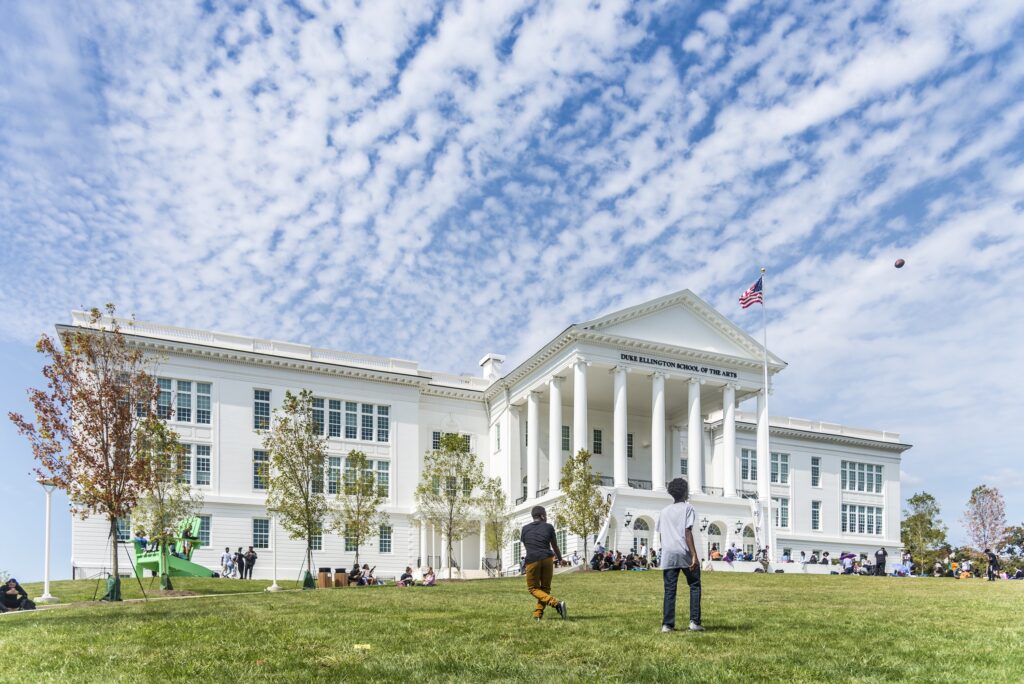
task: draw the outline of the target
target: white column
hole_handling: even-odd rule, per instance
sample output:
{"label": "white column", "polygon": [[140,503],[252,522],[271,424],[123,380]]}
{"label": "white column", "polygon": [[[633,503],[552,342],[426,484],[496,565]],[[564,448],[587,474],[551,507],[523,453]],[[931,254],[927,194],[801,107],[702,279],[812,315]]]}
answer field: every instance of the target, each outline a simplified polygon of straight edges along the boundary
{"label": "white column", "polygon": [[651,474],[653,491],[665,491],[665,374],[655,372],[652,376],[652,408],[651,431]]}
{"label": "white column", "polygon": [[428,551],[427,534],[427,529],[428,527],[425,521],[420,521],[420,532],[419,536],[420,550],[419,554],[421,567],[427,564]]}
{"label": "white column", "polygon": [[614,407],[613,428],[613,475],[615,487],[628,487],[627,434],[627,369],[621,365],[614,369],[614,379],[613,402]]}
{"label": "white column", "polygon": [[561,384],[563,378],[556,376],[549,380],[550,399],[549,414],[549,466],[548,481],[549,493],[558,492],[562,466],[562,445],[561,441],[562,409]]}
{"label": "white column", "polygon": [[479,547],[480,569],[485,570],[485,561],[487,552],[486,535],[486,524],[484,520],[480,520],[480,536]]}
{"label": "white column", "polygon": [[671,475],[670,480],[682,475],[680,466],[681,454],[681,439],[682,425],[673,425],[671,428],[671,440],[670,457],[672,460]]}
{"label": "white column", "polygon": [[588,363],[583,359],[577,359],[574,366],[573,436],[573,454],[582,449],[589,449],[587,417],[588,409],[587,386],[587,369]]}
{"label": "white column", "polygon": [[439,567],[441,568],[442,576],[451,579],[451,575],[447,570],[449,563],[447,541],[443,532],[440,536],[440,558]]}
{"label": "white column", "polygon": [[[757,421],[756,444],[757,470],[757,482],[758,496],[764,511],[762,518],[761,532],[760,536],[762,543],[771,545],[771,532],[772,526],[771,513],[770,466],[769,445],[769,423],[764,391],[757,394]],[[774,555],[777,551],[772,547],[770,551]]]}
{"label": "white column", "polygon": [[690,379],[688,389],[688,424],[687,428],[688,442],[688,448],[687,452],[690,492],[702,492],[703,482],[702,442],[703,422],[701,409],[700,388],[701,382],[696,379]]}
{"label": "white column", "polygon": [[535,499],[537,495],[539,466],[539,396],[537,392],[532,391],[528,393],[527,430],[527,500]]}
{"label": "white column", "polygon": [[737,464],[736,451],[735,400],[735,385],[728,383],[723,390],[723,417],[724,489],[724,497],[736,497],[736,470]]}

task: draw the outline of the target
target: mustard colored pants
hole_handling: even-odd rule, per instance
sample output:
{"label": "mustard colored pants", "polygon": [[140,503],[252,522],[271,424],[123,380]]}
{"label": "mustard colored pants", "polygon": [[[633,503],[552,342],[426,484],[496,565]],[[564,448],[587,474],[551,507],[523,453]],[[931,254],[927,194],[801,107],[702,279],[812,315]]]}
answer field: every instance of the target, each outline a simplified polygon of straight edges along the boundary
{"label": "mustard colored pants", "polygon": [[542,618],[546,606],[556,606],[559,600],[550,595],[554,566],[553,556],[548,558],[528,564],[525,569],[525,574],[529,593],[538,600],[532,613],[535,618]]}

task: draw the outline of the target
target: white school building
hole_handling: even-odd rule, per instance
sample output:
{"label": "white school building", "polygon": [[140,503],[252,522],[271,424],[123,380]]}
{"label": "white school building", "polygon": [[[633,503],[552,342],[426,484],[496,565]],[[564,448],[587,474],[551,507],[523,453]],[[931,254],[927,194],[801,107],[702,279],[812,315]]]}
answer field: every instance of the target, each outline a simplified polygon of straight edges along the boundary
{"label": "white school building", "polygon": [[[265,457],[257,429],[265,428],[287,390],[309,389],[330,447],[324,492],[336,494],[347,452],[358,448],[372,459],[379,487],[386,491],[390,524],[360,549],[360,560],[377,567],[378,575],[397,575],[408,565],[446,566],[445,545],[438,532],[419,520],[414,494],[425,454],[444,433],[466,434],[488,477],[500,477],[514,506],[516,526],[527,521],[533,505],[558,505],[558,474],[566,457],[580,448],[589,449],[612,507],[605,544],[624,553],[641,543],[658,548],[654,527],[660,510],[670,502],[665,482],[680,475],[688,479],[699,522],[694,536],[704,557],[716,543],[723,551],[733,543],[747,550],[768,541],[774,556],[847,551],[870,554],[883,545],[897,559],[900,546],[900,459],[907,446],[896,433],[788,417],[768,417],[764,404],[763,346],[691,292],[685,290],[567,328],[514,369],[502,369],[502,355],[484,355],[479,376],[429,371],[412,362],[235,335],[142,322],[124,328],[131,340],[155,356],[163,405],[174,408],[171,424],[190,449],[190,482],[203,493],[202,547],[192,559],[216,571],[222,549],[254,546],[259,556],[253,576],[269,579],[275,554],[280,578],[299,577],[306,542],[288,538],[267,513],[260,464]],[[72,565],[74,577],[93,576],[109,568],[109,541],[103,520],[72,520]],[[314,561],[317,566],[351,567],[355,551],[336,533],[326,533],[315,542]],[[467,577],[482,575],[488,555],[478,532],[455,544],[454,561]],[[558,531],[564,553],[583,550],[582,540]],[[519,543],[511,543],[502,554],[505,567],[519,563]],[[88,325],[88,315],[76,312],[59,333]],[[768,351],[768,374],[781,372],[787,364]],[[757,401],[754,413],[738,410],[745,400]],[[122,568],[128,568],[129,544],[124,545]],[[126,541],[132,532],[128,519],[121,530]]]}

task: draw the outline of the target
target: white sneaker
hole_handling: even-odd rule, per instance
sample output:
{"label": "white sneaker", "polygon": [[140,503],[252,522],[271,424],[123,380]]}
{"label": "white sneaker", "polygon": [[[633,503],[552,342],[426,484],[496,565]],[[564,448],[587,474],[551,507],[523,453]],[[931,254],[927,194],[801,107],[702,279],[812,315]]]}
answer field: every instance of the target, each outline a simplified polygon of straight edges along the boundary
{"label": "white sneaker", "polygon": [[696,632],[705,631],[703,626],[697,623],[691,621],[689,624],[689,631],[694,631]]}
{"label": "white sneaker", "polygon": [[661,629],[662,634],[663,633],[669,633],[675,631],[674,628],[667,625],[663,625]]}

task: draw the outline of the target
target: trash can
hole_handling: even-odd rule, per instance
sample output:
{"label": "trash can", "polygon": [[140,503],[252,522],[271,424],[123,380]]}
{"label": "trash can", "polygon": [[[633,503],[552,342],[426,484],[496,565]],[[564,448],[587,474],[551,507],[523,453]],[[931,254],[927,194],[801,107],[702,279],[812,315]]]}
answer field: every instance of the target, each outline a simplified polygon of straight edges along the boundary
{"label": "trash can", "polygon": [[317,586],[322,589],[331,588],[333,584],[331,573],[331,569],[328,567],[320,567],[318,570],[318,579]]}
{"label": "trash can", "polygon": [[335,568],[334,577],[334,587],[343,587],[348,586],[348,580],[347,573],[345,568]]}

